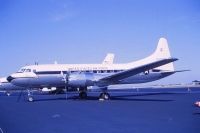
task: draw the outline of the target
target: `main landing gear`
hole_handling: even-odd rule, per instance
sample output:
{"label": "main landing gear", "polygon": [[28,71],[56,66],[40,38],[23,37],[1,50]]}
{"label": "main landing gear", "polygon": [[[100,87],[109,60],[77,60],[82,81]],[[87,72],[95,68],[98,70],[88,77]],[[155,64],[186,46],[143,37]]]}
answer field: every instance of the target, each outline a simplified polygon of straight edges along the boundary
{"label": "main landing gear", "polygon": [[[109,100],[110,98],[110,94],[105,92],[104,92],[99,95],[99,99],[100,101]],[[79,92],[79,98],[82,99],[86,99],[87,97],[87,92],[86,91],[83,91]]]}
{"label": "main landing gear", "polygon": [[87,88],[85,87],[80,87],[82,88],[78,88],[79,94],[79,98],[82,99],[86,99],[87,97]]}
{"label": "main landing gear", "polygon": [[86,99],[87,97],[87,92],[83,91],[79,92],[79,98],[82,99]]}
{"label": "main landing gear", "polygon": [[[99,95],[99,99],[100,101],[109,100],[110,99],[110,95],[111,94],[107,93],[107,88],[103,88],[102,91],[103,92]],[[79,90],[78,88],[79,94],[79,98],[82,99],[86,99],[87,97],[87,88],[80,88]]]}
{"label": "main landing gear", "polygon": [[102,92],[99,96],[99,100],[102,101],[111,99],[110,98],[110,94],[107,92],[108,88],[107,87],[103,87],[101,88]]}
{"label": "main landing gear", "polygon": [[109,100],[110,98],[110,94],[105,92],[104,92],[100,94],[99,99],[100,101]]}
{"label": "main landing gear", "polygon": [[7,91],[4,93],[8,96],[10,96],[12,94],[8,91]]}

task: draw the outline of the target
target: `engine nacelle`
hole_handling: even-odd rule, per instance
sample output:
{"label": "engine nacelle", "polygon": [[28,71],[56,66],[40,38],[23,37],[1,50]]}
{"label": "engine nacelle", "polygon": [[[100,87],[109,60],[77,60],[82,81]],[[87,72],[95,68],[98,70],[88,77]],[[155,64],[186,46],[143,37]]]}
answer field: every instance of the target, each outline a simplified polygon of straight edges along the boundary
{"label": "engine nacelle", "polygon": [[93,73],[85,73],[81,72],[79,73],[71,73],[68,78],[68,86],[73,87],[83,87],[90,86],[94,85],[94,77]]}

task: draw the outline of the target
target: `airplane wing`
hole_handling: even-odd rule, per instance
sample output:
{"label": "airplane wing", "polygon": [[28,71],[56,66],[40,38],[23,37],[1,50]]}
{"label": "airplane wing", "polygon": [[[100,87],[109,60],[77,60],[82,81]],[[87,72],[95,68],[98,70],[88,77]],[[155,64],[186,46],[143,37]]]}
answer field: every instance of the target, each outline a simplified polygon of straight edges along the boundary
{"label": "airplane wing", "polygon": [[147,64],[137,67],[130,69],[128,69],[128,70],[113,74],[114,75],[110,75],[106,77],[100,79],[99,82],[100,83],[115,83],[121,80],[129,77],[132,76],[136,75],[142,72],[147,71],[151,69],[156,68],[163,65],[179,60],[175,58],[169,58],[167,59],[163,59]]}

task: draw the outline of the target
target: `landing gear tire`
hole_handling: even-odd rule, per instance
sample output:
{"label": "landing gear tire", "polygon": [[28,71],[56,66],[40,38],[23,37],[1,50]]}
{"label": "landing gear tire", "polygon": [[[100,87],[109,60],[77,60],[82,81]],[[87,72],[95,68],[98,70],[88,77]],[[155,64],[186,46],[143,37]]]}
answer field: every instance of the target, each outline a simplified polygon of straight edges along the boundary
{"label": "landing gear tire", "polygon": [[87,97],[87,93],[85,92],[80,92],[79,94],[79,98],[82,99],[86,99]]}
{"label": "landing gear tire", "polygon": [[6,92],[6,95],[9,96],[12,94],[10,92]]}
{"label": "landing gear tire", "polygon": [[101,93],[99,97],[99,100],[109,100],[110,98],[110,97],[109,93]]}
{"label": "landing gear tire", "polygon": [[33,102],[34,100],[32,96],[29,96],[28,99],[29,102]]}

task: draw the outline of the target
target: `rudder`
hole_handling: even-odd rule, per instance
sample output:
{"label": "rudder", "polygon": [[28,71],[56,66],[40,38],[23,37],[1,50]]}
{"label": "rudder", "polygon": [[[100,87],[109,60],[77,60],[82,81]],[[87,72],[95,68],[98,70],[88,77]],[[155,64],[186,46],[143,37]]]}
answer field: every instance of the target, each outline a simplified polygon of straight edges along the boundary
{"label": "rudder", "polygon": [[[160,59],[171,58],[171,54],[169,48],[167,40],[164,38],[160,38],[155,52],[153,54],[154,57],[158,59]],[[164,65],[157,68],[155,69],[158,69],[166,71],[174,71],[174,67],[173,63],[169,63],[169,64]]]}

